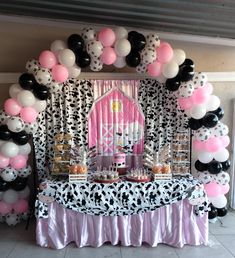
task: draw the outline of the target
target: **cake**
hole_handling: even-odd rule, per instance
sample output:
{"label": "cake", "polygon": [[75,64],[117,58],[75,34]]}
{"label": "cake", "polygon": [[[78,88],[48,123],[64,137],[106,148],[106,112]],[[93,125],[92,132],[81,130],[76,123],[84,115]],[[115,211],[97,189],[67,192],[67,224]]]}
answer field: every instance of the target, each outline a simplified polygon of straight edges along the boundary
{"label": "cake", "polygon": [[113,162],[113,166],[117,168],[125,168],[126,166],[126,154],[124,153],[116,153],[114,156]]}

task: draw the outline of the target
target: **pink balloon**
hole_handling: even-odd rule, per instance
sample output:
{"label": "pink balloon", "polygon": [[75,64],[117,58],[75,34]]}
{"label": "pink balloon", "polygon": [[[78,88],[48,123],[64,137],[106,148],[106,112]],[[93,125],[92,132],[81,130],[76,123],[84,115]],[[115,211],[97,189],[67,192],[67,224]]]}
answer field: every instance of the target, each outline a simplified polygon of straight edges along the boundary
{"label": "pink balloon", "polygon": [[219,137],[211,137],[206,141],[205,142],[205,150],[209,152],[215,152],[219,151],[222,147],[222,145],[221,141]]}
{"label": "pink balloon", "polygon": [[46,51],[42,51],[39,56],[39,62],[42,67],[45,68],[51,69],[53,67],[57,64],[57,59],[54,53],[48,50],[44,50]]}
{"label": "pink balloon", "polygon": [[12,208],[12,205],[8,203],[6,203],[2,201],[0,201],[0,214],[2,215],[6,215],[6,214],[11,212]]}
{"label": "pink balloon", "polygon": [[103,50],[103,52],[100,57],[101,62],[102,62],[107,65],[109,65],[113,64],[116,60],[117,57],[115,52],[113,48],[111,47],[105,47]]}
{"label": "pink balloon", "polygon": [[206,91],[208,95],[211,95],[213,91],[213,87],[211,83],[207,82],[204,86],[205,87],[203,87],[205,91]]}
{"label": "pink balloon", "polygon": [[21,169],[26,167],[27,163],[27,158],[26,160],[25,156],[21,155],[18,155],[12,158],[10,158],[10,166],[15,169],[18,170],[16,169]]}
{"label": "pink balloon", "polygon": [[35,122],[38,115],[38,114],[34,108],[30,107],[25,107],[21,109],[20,116],[24,122],[28,123],[32,123]]}
{"label": "pink balloon", "polygon": [[216,197],[220,195],[221,195],[221,186],[215,182],[213,181],[208,184],[206,184],[205,183],[204,188],[206,192],[208,197]]}
{"label": "pink balloon", "polygon": [[193,103],[196,104],[203,104],[207,102],[209,98],[209,95],[204,87],[201,88],[197,89],[196,89],[193,94],[192,97]]}
{"label": "pink balloon", "polygon": [[224,135],[226,136],[221,136],[220,139],[223,147],[226,148],[230,143],[230,139],[228,135]]}
{"label": "pink balloon", "polygon": [[10,159],[0,154],[0,168],[4,168],[8,166],[10,161]]}
{"label": "pink balloon", "polygon": [[147,70],[149,75],[155,77],[160,76],[162,71],[162,64],[158,61],[156,61],[152,63],[147,66]]}
{"label": "pink balloon", "polygon": [[170,61],[172,59],[173,55],[173,50],[170,44],[166,42],[163,42],[159,44],[161,45],[157,48],[157,57],[158,61],[162,63],[166,63]]}
{"label": "pink balloon", "polygon": [[230,189],[230,188],[229,184],[224,184],[226,185],[220,185],[221,190],[221,194],[225,194],[224,195],[228,193]]}
{"label": "pink balloon", "polygon": [[178,103],[181,109],[183,110],[187,110],[191,108],[192,108],[193,104],[192,99],[191,97],[187,98],[180,97],[179,99],[178,97]]}
{"label": "pink balloon", "polygon": [[69,74],[68,69],[63,65],[55,65],[52,69],[52,78],[56,81],[61,83],[65,82],[68,78]]}
{"label": "pink balloon", "polygon": [[114,31],[112,29],[108,28],[104,28],[99,32],[98,36],[98,40],[102,43],[102,45],[106,47],[110,47],[114,44],[116,36],[115,35]]}
{"label": "pink balloon", "polygon": [[13,203],[13,208],[15,212],[16,213],[18,214],[26,212],[28,209],[28,202],[24,199],[19,199],[14,205]]}
{"label": "pink balloon", "polygon": [[192,145],[196,152],[197,151],[203,151],[204,149],[204,143],[201,141],[197,140],[193,140]]}
{"label": "pink balloon", "polygon": [[15,116],[19,114],[21,110],[22,107],[19,104],[15,99],[9,98],[11,99],[7,99],[4,104],[4,109],[6,114],[11,116]]}

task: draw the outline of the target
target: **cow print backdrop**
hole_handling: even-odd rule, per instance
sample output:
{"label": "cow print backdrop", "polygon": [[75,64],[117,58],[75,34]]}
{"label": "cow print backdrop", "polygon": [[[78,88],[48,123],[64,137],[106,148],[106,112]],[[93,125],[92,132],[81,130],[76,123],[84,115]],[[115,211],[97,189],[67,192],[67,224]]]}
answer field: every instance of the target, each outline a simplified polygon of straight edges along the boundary
{"label": "cow print backdrop", "polygon": [[184,131],[187,127],[188,120],[186,115],[178,109],[177,104],[177,97],[174,92],[168,91],[164,85],[153,79],[144,79],[146,80],[141,80],[139,90],[139,102],[142,108],[143,112],[145,116],[145,143],[150,146],[156,151],[157,151],[164,146],[171,143],[173,134],[180,131]]}
{"label": "cow print backdrop", "polygon": [[[94,100],[93,85],[94,81],[82,80],[69,80],[69,82],[61,86],[61,91],[53,92],[47,102],[47,108],[45,112],[40,113],[38,120],[39,127],[37,131],[34,135],[34,142],[38,175],[40,180],[48,176],[47,168],[51,163],[53,156],[54,136],[58,133],[69,133],[74,136],[74,141],[80,145],[87,145],[87,135],[88,131],[87,124],[87,116]],[[144,113],[146,126],[145,131],[145,143],[157,150],[167,144],[171,142],[173,133],[183,128],[187,127],[187,120],[185,115],[177,109],[177,105],[176,96],[171,92],[165,89],[164,85],[152,79],[140,80],[139,91],[139,102]]]}

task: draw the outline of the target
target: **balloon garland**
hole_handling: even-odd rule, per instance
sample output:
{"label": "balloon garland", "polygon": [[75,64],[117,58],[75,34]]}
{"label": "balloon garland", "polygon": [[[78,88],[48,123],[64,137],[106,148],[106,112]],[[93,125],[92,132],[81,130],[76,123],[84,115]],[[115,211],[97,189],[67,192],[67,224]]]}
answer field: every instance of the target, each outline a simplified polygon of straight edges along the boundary
{"label": "balloon garland", "polygon": [[220,100],[217,96],[212,95],[213,87],[207,80],[206,74],[194,72],[195,65],[191,59],[187,59],[184,51],[180,49],[173,49],[169,43],[160,41],[157,33],[150,33],[146,36],[135,31],[128,32],[124,27],[118,27],[114,30],[105,27],[97,33],[91,28],[83,29],[81,35],[73,34],[68,37],[67,42],[56,40],[52,43],[49,50],[45,50],[40,53],[38,60],[32,59],[26,63],[26,73],[22,73],[17,84],[13,84],[9,90],[10,98],[5,101],[4,108],[0,113],[0,169],[0,215],[0,219],[5,221],[10,225],[14,225],[20,220],[19,215],[23,218],[27,216],[28,206],[27,199],[29,195],[29,189],[26,185],[27,179],[31,172],[31,168],[27,163],[28,156],[31,151],[29,143],[30,136],[37,131],[37,121],[38,113],[46,110],[46,101],[52,91],[59,91],[63,84],[71,78],[77,78],[80,74],[82,68],[88,67],[93,71],[101,71],[104,65],[113,65],[118,68],[122,68],[126,66],[134,67],[138,73],[145,73],[161,82],[165,82],[165,88],[177,94],[179,108],[185,112],[189,119],[188,125],[193,131],[193,148],[197,155],[195,166],[198,176],[204,184],[205,190],[211,202],[211,210],[209,214],[209,219],[226,215],[227,211],[226,207],[227,201],[225,195],[229,190],[229,175],[226,171],[230,168],[229,153],[226,148],[229,144],[228,127],[221,122],[224,112],[220,105]]}

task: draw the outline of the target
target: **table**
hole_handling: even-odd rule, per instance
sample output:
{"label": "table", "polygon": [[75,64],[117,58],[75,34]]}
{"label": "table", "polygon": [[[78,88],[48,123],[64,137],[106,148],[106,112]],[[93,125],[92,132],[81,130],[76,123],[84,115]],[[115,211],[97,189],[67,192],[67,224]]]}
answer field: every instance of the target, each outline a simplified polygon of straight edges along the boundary
{"label": "table", "polygon": [[[200,185],[200,181],[193,178],[181,178],[168,181],[141,183],[141,184],[126,182],[121,182],[108,185],[89,182],[77,184],[70,184],[66,181],[48,180],[44,181],[40,186],[39,198],[36,203],[37,228],[36,233],[37,243],[41,246],[59,249],[64,247],[71,242],[75,242],[78,247],[89,246],[93,246],[98,247],[109,241],[113,245],[120,244],[126,246],[139,246],[143,243],[147,243],[151,246],[157,246],[158,243],[163,243],[178,247],[182,247],[185,244],[196,245],[207,244],[208,240],[208,224],[207,215],[208,203],[205,198],[204,192]],[[200,204],[194,207],[192,203]]]}

